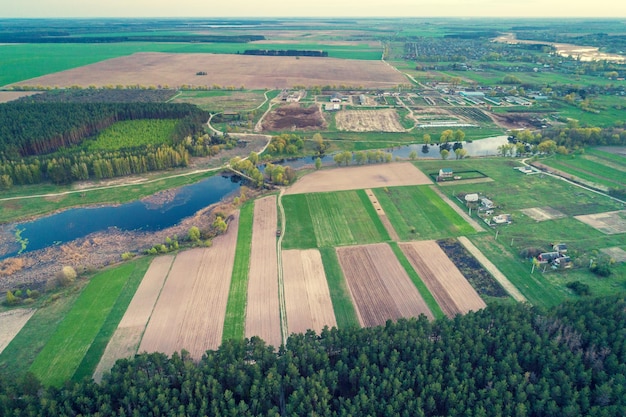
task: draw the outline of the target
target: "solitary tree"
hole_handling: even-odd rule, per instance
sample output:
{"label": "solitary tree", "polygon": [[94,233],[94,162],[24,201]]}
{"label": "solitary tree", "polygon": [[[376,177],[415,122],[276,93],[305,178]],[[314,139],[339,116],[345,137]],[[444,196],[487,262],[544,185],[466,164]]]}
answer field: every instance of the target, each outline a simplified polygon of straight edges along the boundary
{"label": "solitary tree", "polygon": [[446,149],[442,149],[440,152],[441,157],[444,161],[445,160],[448,158],[450,152]]}
{"label": "solitary tree", "polygon": [[416,160],[418,156],[416,151],[411,151],[409,154],[409,158],[411,161]]}
{"label": "solitary tree", "polygon": [[56,277],[58,285],[62,286],[66,286],[72,283],[77,278],[77,274],[73,267],[69,266],[64,266],[58,273],[57,271]]}
{"label": "solitary tree", "polygon": [[196,242],[200,239],[201,234],[199,228],[195,226],[193,226],[189,229],[188,234],[189,241]]}
{"label": "solitary tree", "polygon": [[321,158],[317,157],[315,160],[315,169],[318,170],[322,167],[322,163]]}

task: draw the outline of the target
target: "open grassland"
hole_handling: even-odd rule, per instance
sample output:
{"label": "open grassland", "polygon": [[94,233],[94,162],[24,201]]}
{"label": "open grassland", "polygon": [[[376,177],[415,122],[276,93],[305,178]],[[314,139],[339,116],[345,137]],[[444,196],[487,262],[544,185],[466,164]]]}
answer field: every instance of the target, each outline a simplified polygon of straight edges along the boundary
{"label": "open grassland", "polygon": [[277,217],[277,199],[274,195],[255,200],[248,286],[248,298],[246,308],[245,337],[260,336],[267,344],[277,347],[282,343],[280,308],[279,307],[277,249],[276,239]]}
{"label": "open grassland", "polygon": [[371,165],[329,169],[319,170],[305,176],[288,189],[286,194],[296,194],[359,189],[408,185],[432,184],[431,180],[413,165],[407,162],[380,165]]}
{"label": "open grassland", "polygon": [[589,183],[596,184],[602,187],[609,188],[621,188],[625,187],[626,181],[626,158],[623,158],[622,164],[615,163],[601,157],[593,155],[584,155],[562,156],[558,155],[552,158],[544,159],[540,161],[543,164],[581,179]]}
{"label": "open grassland", "polygon": [[[30,369],[44,384],[58,385],[71,378],[111,313],[119,316],[118,321],[110,330],[111,335],[121,318],[121,312],[112,310],[131,275],[142,277],[149,264],[143,259],[137,261],[128,263],[116,268],[104,271],[93,277],[80,295],[76,302],[53,333],[41,351],[34,360]],[[125,294],[129,302],[132,295]]]}
{"label": "open grassland", "polygon": [[0,354],[20,331],[36,311],[35,309],[16,309],[1,313],[0,314]]}
{"label": "open grassland", "polygon": [[430,188],[423,186],[417,187],[396,187],[373,190],[390,220],[396,231],[402,240],[425,239],[438,239],[446,237],[474,234],[474,229]]}
{"label": "open grassland", "polygon": [[[231,88],[263,89],[292,88],[296,86],[317,86],[334,85],[361,86],[371,88],[391,88],[406,81],[405,77],[380,61],[371,61],[310,57],[291,57],[174,53],[138,53],[128,56],[111,59],[93,64],[16,83],[17,86],[69,87],[75,85],[86,87],[93,85],[100,87],[111,85],[156,87],[165,85],[176,88],[191,85],[212,88],[216,86]],[[195,73],[206,72],[207,76],[199,76]]]}
{"label": "open grassland", "polygon": [[335,248],[329,247],[319,249],[322,258],[324,269],[328,284],[334,312],[338,328],[342,329],[360,326],[359,320],[342,270],[337,255]]}
{"label": "open grassland", "polygon": [[[388,236],[378,216],[372,212],[373,208],[369,202],[365,205],[357,191],[344,191],[333,193],[321,193],[307,194],[307,200],[318,247],[362,244],[378,242],[388,240]],[[372,210],[366,210],[368,206]]]}
{"label": "open grassland", "polygon": [[177,120],[165,119],[152,119],[148,120],[130,120],[117,122],[100,133],[92,140],[86,141],[82,146],[90,151],[112,151],[127,148],[140,147],[148,145],[152,145],[171,144],[173,135],[177,124]]}
{"label": "open grassland", "polygon": [[173,262],[174,256],[167,255],[154,258],[151,263],[115,331],[110,339],[94,372],[93,377],[96,382],[100,381],[104,372],[109,371],[118,359],[129,358],[136,354],[143,334]]}
{"label": "open grassland", "polygon": [[319,251],[312,249],[302,251],[298,250],[282,251],[284,287],[288,334],[297,333],[305,333],[309,328],[320,334],[324,326],[333,327],[337,326],[323,264]]}
{"label": "open grassland", "polygon": [[452,262],[435,241],[421,241],[419,242],[399,243],[400,247],[413,267],[429,289],[443,311],[449,318],[459,314],[464,314],[470,311],[476,311],[487,306],[459,270]]}
{"label": "open grassland", "polygon": [[[270,48],[285,49],[285,45],[258,44],[218,43],[177,43],[126,42],[122,43],[69,44],[22,44],[0,45],[3,59],[0,63],[0,86],[52,73],[82,66],[113,58],[129,55],[140,52],[197,53],[235,54],[246,49],[265,49]],[[380,47],[364,45],[324,45],[320,48],[319,44],[311,49],[324,49],[328,51],[330,57],[349,59],[379,60],[381,55]]]}
{"label": "open grassland", "polygon": [[170,355],[183,349],[187,350],[192,358],[199,360],[207,349],[217,349],[221,343],[223,327],[237,240],[238,224],[238,214],[229,224],[228,232],[214,239],[212,247],[194,249],[180,253],[176,258],[160,295],[140,344],[139,352],[161,352]]}
{"label": "open grassland", "polygon": [[349,289],[357,309],[360,324],[365,327],[382,325],[388,320],[396,320],[403,317],[417,317],[423,314],[430,319],[434,318],[424,300],[402,266],[398,261],[389,245],[383,243],[371,245],[337,248],[338,258],[347,281]]}
{"label": "open grassland", "polygon": [[250,260],[254,206],[253,201],[248,201],[242,207],[240,211],[239,226],[234,263],[224,322],[223,341],[231,339],[243,339],[245,328],[245,317]]}

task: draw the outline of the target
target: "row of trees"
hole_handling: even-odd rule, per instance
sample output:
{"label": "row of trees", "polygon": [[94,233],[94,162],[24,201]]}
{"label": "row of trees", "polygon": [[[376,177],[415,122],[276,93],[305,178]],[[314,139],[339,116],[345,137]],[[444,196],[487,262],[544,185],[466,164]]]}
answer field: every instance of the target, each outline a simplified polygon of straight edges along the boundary
{"label": "row of trees", "polygon": [[145,354],[119,361],[99,385],[90,380],[54,388],[42,387],[31,374],[20,379],[0,378],[0,416],[98,415],[103,416],[183,415],[196,416],[316,415],[481,416],[495,415],[518,416],[623,416],[626,410],[626,300],[614,296],[562,305],[548,312],[522,304],[491,306],[477,313],[430,322],[424,317],[363,329],[324,329],[319,336],[311,332],[292,336],[277,352],[258,338],[244,341],[228,341],[216,351],[209,351],[197,364],[184,352],[169,358],[162,354]]}

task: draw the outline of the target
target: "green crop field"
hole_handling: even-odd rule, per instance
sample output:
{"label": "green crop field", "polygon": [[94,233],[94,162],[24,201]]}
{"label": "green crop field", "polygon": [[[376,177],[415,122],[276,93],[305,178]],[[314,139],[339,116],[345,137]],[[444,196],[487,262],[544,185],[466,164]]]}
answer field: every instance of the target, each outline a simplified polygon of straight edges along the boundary
{"label": "green crop field", "polygon": [[253,202],[249,201],[244,204],[240,210],[239,225],[234,263],[226,310],[222,340],[225,341],[231,339],[243,339],[244,333],[248,277],[250,259],[252,236],[252,231],[254,208]]}
{"label": "green crop field", "polygon": [[151,119],[147,120],[132,120],[117,122],[100,133],[92,140],[85,141],[81,146],[91,151],[112,151],[127,148],[133,148],[149,145],[172,144],[172,138],[178,121],[170,119]]}
{"label": "green crop field", "polygon": [[589,182],[610,188],[618,188],[625,187],[626,181],[626,158],[622,159],[621,164],[615,163],[597,156],[584,154],[567,156],[557,155],[551,158],[543,159],[540,162],[546,165],[573,175]]}
{"label": "green crop field", "polygon": [[317,247],[317,243],[309,209],[308,199],[306,194],[299,194],[297,195],[287,195],[282,198],[285,214],[287,220],[285,233],[283,239],[282,245],[283,249],[307,249]]}
{"label": "green crop field", "polygon": [[427,186],[410,186],[406,187],[393,187],[381,189],[375,189],[374,192],[394,228],[402,240],[426,240],[473,234],[474,230],[462,217],[451,208],[432,190]]}
{"label": "green crop field", "polygon": [[338,328],[343,329],[350,327],[358,327],[360,326],[356,312],[341,268],[338,259],[335,248],[329,247],[319,248],[328,285],[334,312]]}
{"label": "green crop field", "polygon": [[373,214],[367,210],[365,205],[356,191],[344,191],[342,192],[306,194],[307,200],[318,247],[363,244],[378,242],[388,240],[388,236],[380,234],[382,225],[377,215]]}
{"label": "green crop field", "polygon": [[[149,264],[146,260],[133,261],[116,268],[103,271],[92,278],[63,320],[35,359],[30,369],[45,385],[59,385],[72,377],[111,312],[116,316],[118,323],[121,318],[120,311],[112,311],[129,278],[137,271],[143,275]],[[128,294],[123,295],[129,301]]]}

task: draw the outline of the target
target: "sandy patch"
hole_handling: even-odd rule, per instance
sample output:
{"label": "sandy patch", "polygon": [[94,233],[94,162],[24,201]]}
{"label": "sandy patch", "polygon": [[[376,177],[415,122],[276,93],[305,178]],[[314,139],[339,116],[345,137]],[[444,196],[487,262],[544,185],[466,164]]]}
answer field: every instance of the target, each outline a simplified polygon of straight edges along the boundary
{"label": "sandy patch", "polygon": [[318,335],[325,326],[332,327],[337,326],[329,290],[320,253],[315,249],[309,250],[287,250],[282,252],[283,268],[283,276],[288,333],[304,333],[309,329],[314,330]]}
{"label": "sandy patch", "polygon": [[142,336],[175,257],[169,255],[157,257],[152,261],[115,332],[108,344],[94,373],[93,377],[96,382],[100,381],[104,372],[109,371],[118,359],[131,357],[137,352]]}
{"label": "sandy patch", "polygon": [[387,109],[383,110],[354,110],[340,111],[335,116],[337,130],[360,132],[378,131],[379,132],[404,132],[406,131],[399,121],[399,117],[396,111],[392,109]]}
{"label": "sandy patch", "polygon": [[520,210],[520,211],[538,222],[562,218],[567,216],[563,213],[550,207],[538,207],[536,208],[529,208]]}
{"label": "sandy patch", "polygon": [[453,317],[457,314],[464,314],[470,311],[476,311],[486,307],[485,303],[454,264],[447,256],[435,241],[420,241],[416,242],[400,243],[400,247],[443,311],[449,317]]}
{"label": "sandy patch", "polygon": [[0,354],[6,348],[13,339],[20,331],[36,311],[35,309],[18,309],[0,313]]}
{"label": "sandy patch", "polygon": [[248,297],[246,309],[245,337],[260,336],[267,344],[277,347],[282,343],[278,290],[278,273],[276,236],[277,222],[277,197],[273,195],[255,201],[248,288]]}
{"label": "sandy patch", "polygon": [[296,194],[335,191],[394,186],[433,184],[431,180],[417,168],[409,162],[397,163],[358,166],[320,170],[304,176],[288,189],[285,194]]}
{"label": "sandy patch", "polygon": [[0,103],[4,103],[16,100],[22,97],[26,97],[41,93],[39,91],[33,92],[35,91],[0,91]]}
{"label": "sandy patch", "polygon": [[617,211],[601,213],[587,215],[573,216],[578,220],[606,234],[615,234],[626,233],[626,210],[620,210],[622,211]]}
{"label": "sandy patch", "polygon": [[336,248],[338,256],[361,326],[369,326],[384,325],[387,320],[396,320],[402,317],[417,317],[422,314],[432,319],[432,314],[406,272],[397,259],[390,246],[385,244],[368,245]]}
{"label": "sandy patch", "polygon": [[214,239],[211,248],[198,248],[183,252],[177,255],[159,297],[141,342],[139,352],[162,352],[168,355],[183,349],[187,350],[192,358],[199,360],[206,350],[218,348],[221,343],[226,306],[232,273],[238,230],[238,211],[230,223],[227,233]]}
{"label": "sandy patch", "polygon": [[[66,88],[73,85],[102,87],[108,85],[137,86],[168,86],[175,89],[185,85],[212,87],[214,85],[239,88],[243,86],[248,89],[279,88],[291,88],[295,86],[315,86],[334,85],[363,86],[367,88],[389,88],[407,82],[402,74],[380,61],[373,61],[310,57],[278,57],[196,53],[192,54],[181,54],[155,53],[149,52],[106,60],[101,62],[20,82],[15,85],[36,85]],[[207,76],[197,76],[196,72],[207,71]]]}

